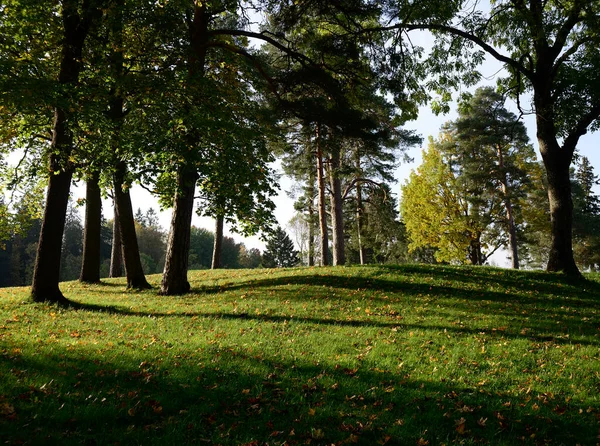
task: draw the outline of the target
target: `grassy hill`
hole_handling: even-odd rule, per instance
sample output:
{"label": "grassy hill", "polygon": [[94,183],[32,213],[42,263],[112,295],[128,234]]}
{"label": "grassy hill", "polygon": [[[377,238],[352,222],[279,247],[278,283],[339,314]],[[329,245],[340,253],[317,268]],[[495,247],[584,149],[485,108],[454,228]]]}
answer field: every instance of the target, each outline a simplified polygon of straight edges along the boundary
{"label": "grassy hill", "polygon": [[[0,288],[0,442],[11,444],[398,444],[407,445],[472,444],[597,444],[600,429],[600,276],[590,274],[585,281],[572,282],[558,275],[484,268],[413,266],[389,266],[205,271],[190,272],[193,294],[177,297],[158,296],[154,290],[140,293],[124,291],[124,280],[108,280],[94,287],[73,282],[61,284],[64,294],[78,304],[75,310],[30,303],[27,288]],[[149,277],[157,287],[160,276]]]}

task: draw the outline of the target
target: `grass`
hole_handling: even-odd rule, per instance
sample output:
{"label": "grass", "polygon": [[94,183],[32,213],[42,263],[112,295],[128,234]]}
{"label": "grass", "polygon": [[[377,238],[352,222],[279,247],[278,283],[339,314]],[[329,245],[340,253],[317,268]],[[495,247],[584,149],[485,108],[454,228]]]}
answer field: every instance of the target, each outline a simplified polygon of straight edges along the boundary
{"label": "grass", "polygon": [[[203,271],[190,272],[193,293],[182,297],[163,297],[152,291],[137,293],[124,291],[124,280],[108,280],[93,286],[71,282],[62,284],[63,293],[81,306],[75,310],[30,303],[27,288],[0,288],[0,442],[10,444],[374,444],[430,445],[451,444],[512,444],[593,445],[600,442],[600,275],[588,275],[586,281],[570,282],[564,277],[540,272],[520,272],[488,268],[413,266],[396,266]],[[157,287],[160,277],[151,275],[150,281]]]}

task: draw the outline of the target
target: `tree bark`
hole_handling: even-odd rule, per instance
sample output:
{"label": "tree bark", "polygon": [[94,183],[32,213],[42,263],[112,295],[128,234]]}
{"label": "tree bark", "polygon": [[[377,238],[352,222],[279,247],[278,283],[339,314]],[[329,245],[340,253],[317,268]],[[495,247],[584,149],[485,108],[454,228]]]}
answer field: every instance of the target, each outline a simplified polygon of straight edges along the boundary
{"label": "tree bark", "polygon": [[[177,179],[178,189],[174,198],[174,205],[169,236],[167,244],[167,252],[160,293],[164,295],[178,295],[186,293],[190,290],[190,285],[187,279],[191,230],[191,222],[193,211],[195,184],[198,176],[197,170],[185,160],[177,168]],[[203,76],[206,57],[208,34],[207,36],[209,15],[207,11],[206,2],[195,2],[193,19],[189,24],[190,51],[189,55],[188,82],[193,83]],[[196,130],[191,130],[188,136],[190,148],[196,143],[195,136]]]}
{"label": "tree bark", "polygon": [[316,139],[317,149],[316,158],[317,156],[317,183],[319,198],[319,215],[320,237],[321,250],[320,261],[322,266],[326,266],[329,265],[328,252],[328,236],[327,217],[325,197],[325,176],[323,162],[323,155],[320,142],[320,126],[317,125]]}
{"label": "tree bark", "polygon": [[222,251],[223,241],[224,219],[224,215],[217,215],[215,223],[215,229],[213,251],[211,269],[217,269],[221,268],[222,264]]}
{"label": "tree bark", "polygon": [[[34,268],[31,292],[31,296],[34,301],[67,304],[68,300],[64,297],[59,288],[61,250],[73,168],[69,161],[73,144],[72,135],[68,126],[72,118],[65,108],[57,107],[54,112],[53,135],[50,149],[49,166],[49,181],[47,191],[46,202]],[[79,78],[84,42],[89,32],[92,21],[97,11],[85,3],[81,9],[78,1],[64,0],[62,6],[62,20],[64,28],[58,80],[60,85],[75,87]]]}
{"label": "tree bark", "polygon": [[100,252],[101,244],[102,208],[101,191],[99,185],[99,173],[95,172],[86,184],[86,208],[83,247],[83,259],[80,277],[80,282],[96,283],[100,283]]}
{"label": "tree bark", "polygon": [[119,161],[116,167],[114,175],[114,193],[117,210],[119,229],[121,235],[122,249],[128,288],[141,290],[151,288],[145,277],[140,258],[132,206],[129,190],[123,190],[123,185],[125,181],[126,165],[124,161]]}
{"label": "tree bark", "polygon": [[109,273],[109,277],[112,278],[122,277],[123,273],[123,253],[118,215],[116,201],[114,203],[113,233],[111,249],[111,256]]}
{"label": "tree bark", "polygon": [[[574,276],[582,276],[573,257],[572,238],[573,205],[571,192],[570,169],[577,138],[570,146],[560,146],[556,138],[554,106],[549,79],[539,78],[534,85],[534,102],[536,113],[537,137],[548,180],[548,192],[551,221],[551,245],[547,269],[551,272],[561,272]],[[548,63],[546,54],[537,61],[537,72],[541,73]]]}
{"label": "tree bark", "polygon": [[190,243],[190,231],[193,212],[195,185],[197,178],[197,172],[190,167],[183,165],[178,169],[177,178],[177,184],[178,188],[174,198],[174,204],[168,241],[165,266],[161,285],[160,294],[165,295],[179,295],[187,293],[190,289],[190,285],[187,279]]}
{"label": "tree bark", "polygon": [[341,181],[339,177],[340,159],[340,153],[338,148],[335,148],[330,155],[328,168],[329,174],[329,179],[331,191],[330,198],[330,203],[332,220],[333,248],[333,265],[337,266],[345,264],[345,246],[343,220],[343,204],[341,186]]}
{"label": "tree bark", "polygon": [[548,192],[551,221],[551,245],[547,270],[553,272],[563,272],[569,275],[580,276],[581,274],[574,260],[572,245],[573,204],[571,191],[570,170],[570,162],[561,161],[559,156],[542,152],[548,180]]}

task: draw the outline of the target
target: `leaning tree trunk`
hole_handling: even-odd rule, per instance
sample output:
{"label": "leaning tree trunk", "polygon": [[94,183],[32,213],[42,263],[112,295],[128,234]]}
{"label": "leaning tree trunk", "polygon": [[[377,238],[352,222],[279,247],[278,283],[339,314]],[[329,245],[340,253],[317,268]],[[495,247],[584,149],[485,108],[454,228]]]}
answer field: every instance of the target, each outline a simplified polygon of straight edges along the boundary
{"label": "leaning tree trunk", "polygon": [[222,264],[223,235],[224,227],[224,215],[217,215],[215,222],[215,229],[213,251],[212,262],[211,269],[217,269],[221,268]]}
{"label": "leaning tree trunk", "polygon": [[330,197],[332,221],[333,247],[333,265],[345,265],[345,246],[343,220],[343,204],[341,186],[341,181],[339,177],[340,159],[340,154],[339,149],[335,149],[329,159],[329,179],[331,191]]}
{"label": "leaning tree trunk", "polygon": [[86,184],[86,208],[83,247],[83,258],[82,267],[79,280],[82,282],[95,283],[100,282],[100,259],[102,216],[102,208],[101,191],[99,185],[99,173],[95,172],[88,180]]}
{"label": "leaning tree trunk", "polygon": [[111,255],[109,273],[109,277],[112,278],[122,277],[123,273],[123,261],[121,236],[117,210],[116,203],[114,205],[113,232],[112,242],[111,249]]}
{"label": "leaning tree trunk", "polygon": [[[31,292],[32,299],[37,302],[45,301],[64,304],[69,303],[59,289],[59,279],[62,241],[73,169],[69,161],[73,144],[72,135],[68,126],[73,117],[67,112],[67,108],[57,107],[54,112],[53,135],[50,149],[49,166],[49,179],[46,202],[34,268]],[[80,8],[79,2],[72,0],[63,0],[62,5],[62,20],[64,29],[58,82],[67,89],[75,87],[79,78],[84,42],[89,32],[92,21],[97,11],[88,7]]]}
{"label": "leaning tree trunk", "polygon": [[161,295],[178,295],[187,293],[190,289],[190,285],[187,279],[187,275],[189,259],[190,237],[190,231],[193,212],[195,185],[197,178],[197,172],[192,168],[185,165],[179,168],[177,175],[177,184],[178,188],[174,198],[174,204],[168,241],[165,265],[160,291]]}
{"label": "leaning tree trunk", "polygon": [[320,138],[319,131],[320,129],[318,125],[316,138],[317,142],[317,151],[316,155],[317,159],[317,183],[319,200],[319,211],[320,241],[321,243],[321,265],[325,266],[329,265],[328,252],[328,236],[327,217],[325,197],[325,176],[323,162],[323,155],[319,139]]}
{"label": "leaning tree trunk", "polygon": [[138,289],[146,289],[151,288],[145,277],[140,258],[132,206],[129,189],[124,190],[123,185],[125,180],[126,166],[125,162],[121,161],[117,165],[114,175],[114,193],[117,210],[119,229],[121,235],[121,239],[127,282],[127,288]]}

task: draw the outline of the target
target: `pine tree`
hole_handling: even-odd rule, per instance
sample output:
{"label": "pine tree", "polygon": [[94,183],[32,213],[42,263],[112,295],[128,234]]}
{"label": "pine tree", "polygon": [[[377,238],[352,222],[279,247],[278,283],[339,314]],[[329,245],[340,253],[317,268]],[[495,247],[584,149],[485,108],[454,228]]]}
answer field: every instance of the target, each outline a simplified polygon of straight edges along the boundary
{"label": "pine tree", "polygon": [[266,250],[263,254],[262,261],[263,266],[269,268],[279,268],[292,267],[298,264],[300,261],[298,253],[294,248],[293,242],[284,230],[278,226],[273,233],[267,242],[266,246]]}

